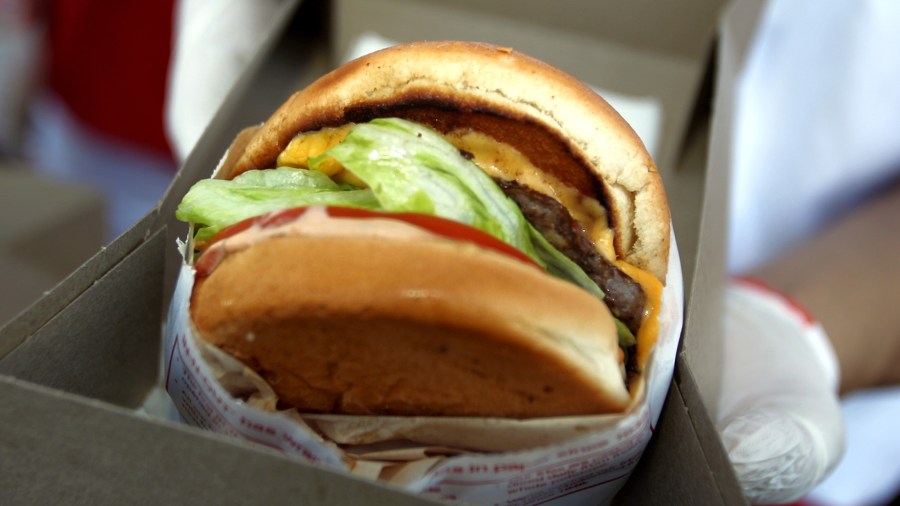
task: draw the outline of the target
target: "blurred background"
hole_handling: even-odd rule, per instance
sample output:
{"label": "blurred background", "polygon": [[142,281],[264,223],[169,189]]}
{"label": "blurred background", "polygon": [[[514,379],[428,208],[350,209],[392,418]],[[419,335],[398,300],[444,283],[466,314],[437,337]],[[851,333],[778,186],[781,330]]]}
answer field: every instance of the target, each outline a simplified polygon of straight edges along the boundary
{"label": "blurred background", "polygon": [[157,203],[176,171],[177,165],[164,130],[163,108],[172,43],[173,0],[123,2],[107,1],[1,0],[0,5],[0,215],[0,320],[9,319],[145,214]]}
{"label": "blurred background", "polygon": [[[847,463],[803,501],[807,504],[888,504],[896,497],[900,480],[900,446],[894,425],[900,410],[895,389],[900,348],[896,309],[900,247],[880,240],[900,236],[897,182],[900,175],[900,9],[894,1],[736,0],[757,3],[743,68],[736,86],[731,189],[730,232],[729,269],[732,274],[759,276],[808,304],[841,341],[838,356],[853,356],[840,365],[847,384],[843,389],[848,431]],[[196,135],[176,144],[164,118],[177,30],[177,0],[0,0],[0,324],[11,318],[152,209],[163,194]],[[848,298],[866,307],[866,327],[847,316]],[[271,10],[271,2],[225,2],[219,8]],[[857,379],[875,354],[883,357],[879,375]],[[867,246],[869,263],[848,255]],[[197,114],[201,129],[211,114]],[[213,104],[226,93],[212,92]]]}

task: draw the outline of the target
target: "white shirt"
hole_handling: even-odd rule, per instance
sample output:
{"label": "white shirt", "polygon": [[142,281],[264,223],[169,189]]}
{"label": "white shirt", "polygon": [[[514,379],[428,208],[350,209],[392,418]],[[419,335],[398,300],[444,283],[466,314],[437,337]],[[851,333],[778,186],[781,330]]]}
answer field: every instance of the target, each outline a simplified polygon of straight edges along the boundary
{"label": "white shirt", "polygon": [[746,272],[802,240],[878,186],[900,172],[900,3],[893,0],[771,0],[765,9],[736,92],[736,122],[734,130],[729,268],[734,272]]}

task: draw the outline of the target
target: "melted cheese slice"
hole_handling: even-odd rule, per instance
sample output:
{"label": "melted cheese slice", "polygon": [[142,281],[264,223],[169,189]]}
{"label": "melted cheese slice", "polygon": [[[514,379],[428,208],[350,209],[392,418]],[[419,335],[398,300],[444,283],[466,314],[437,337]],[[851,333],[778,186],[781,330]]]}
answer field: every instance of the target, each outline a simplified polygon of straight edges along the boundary
{"label": "melted cheese slice", "polygon": [[657,339],[659,327],[659,317],[662,301],[663,285],[658,278],[646,271],[625,262],[617,261],[616,265],[626,274],[641,286],[645,295],[644,312],[641,325],[636,336],[637,346],[637,362],[638,370],[642,370]]}

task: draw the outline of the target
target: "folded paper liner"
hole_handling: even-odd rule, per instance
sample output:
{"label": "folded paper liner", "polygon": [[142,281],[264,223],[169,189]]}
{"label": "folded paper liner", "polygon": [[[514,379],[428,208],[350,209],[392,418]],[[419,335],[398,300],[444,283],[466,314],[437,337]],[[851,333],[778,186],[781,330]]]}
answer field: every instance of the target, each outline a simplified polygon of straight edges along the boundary
{"label": "folded paper liner", "polygon": [[362,416],[299,413],[294,409],[277,411],[277,395],[254,371],[197,337],[189,318],[189,305],[195,270],[185,261],[180,271],[165,331],[165,386],[184,423],[278,449],[311,463],[389,484],[433,498],[473,503],[530,504],[556,500],[598,503],[609,502],[631,474],[651,436],[665,400],[672,376],[683,319],[683,284],[677,247],[672,233],[668,274],[660,315],[659,335],[640,382],[633,390],[633,401],[625,414],[558,417],[521,420],[497,418]]}

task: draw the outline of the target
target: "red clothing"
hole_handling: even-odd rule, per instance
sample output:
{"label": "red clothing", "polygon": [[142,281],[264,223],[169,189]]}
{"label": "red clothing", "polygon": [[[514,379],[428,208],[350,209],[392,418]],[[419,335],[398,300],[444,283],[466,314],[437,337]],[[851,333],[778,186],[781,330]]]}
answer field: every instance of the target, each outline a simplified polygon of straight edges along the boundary
{"label": "red clothing", "polygon": [[172,46],[174,0],[56,0],[48,4],[48,75],[50,87],[67,105],[75,116],[96,131],[139,148],[172,157],[164,127],[164,104],[169,60]]}

